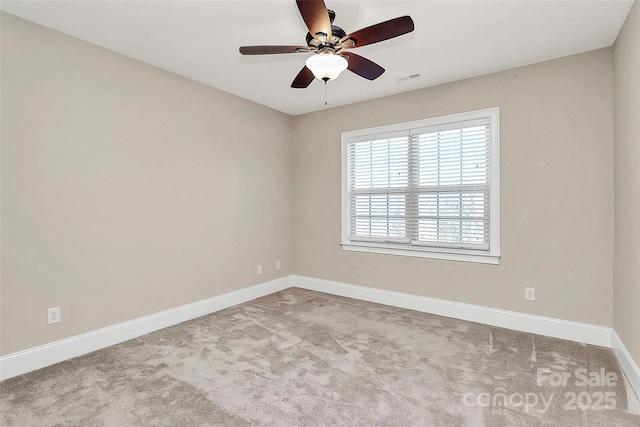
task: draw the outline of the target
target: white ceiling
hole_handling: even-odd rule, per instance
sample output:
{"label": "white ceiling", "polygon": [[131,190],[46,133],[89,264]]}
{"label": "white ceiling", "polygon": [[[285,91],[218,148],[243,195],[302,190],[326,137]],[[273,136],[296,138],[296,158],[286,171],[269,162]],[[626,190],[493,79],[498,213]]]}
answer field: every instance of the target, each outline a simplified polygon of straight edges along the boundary
{"label": "white ceiling", "polygon": [[[399,16],[410,15],[415,23],[415,32],[394,39],[353,50],[385,67],[386,72],[375,81],[369,81],[347,71],[327,85],[328,108],[463,79],[613,45],[633,0],[575,1],[485,1],[361,1],[325,0],[327,7],[336,11],[335,23],[349,33],[364,27]],[[242,45],[305,45],[306,28],[293,0],[261,1],[188,1],[184,0],[162,1],[14,1],[2,0],[0,8],[7,12],[286,113],[296,115],[324,109],[324,86],[317,79],[306,89],[291,89],[290,84],[303,65],[308,54],[241,56],[237,48]],[[420,78],[401,81],[397,78],[420,73]]]}

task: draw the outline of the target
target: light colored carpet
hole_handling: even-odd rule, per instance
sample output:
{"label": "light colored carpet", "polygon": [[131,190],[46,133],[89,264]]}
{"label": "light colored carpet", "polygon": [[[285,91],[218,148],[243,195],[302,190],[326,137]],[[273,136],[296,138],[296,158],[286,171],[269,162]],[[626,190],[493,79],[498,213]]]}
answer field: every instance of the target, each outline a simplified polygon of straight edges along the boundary
{"label": "light colored carpet", "polygon": [[[546,426],[640,426],[640,416],[631,409],[635,403],[611,349],[592,346],[292,288],[0,383],[1,426],[243,426],[248,425],[295,426],[496,426],[519,425]],[[591,374],[591,386],[583,383]],[[562,372],[568,380],[562,384]]]}

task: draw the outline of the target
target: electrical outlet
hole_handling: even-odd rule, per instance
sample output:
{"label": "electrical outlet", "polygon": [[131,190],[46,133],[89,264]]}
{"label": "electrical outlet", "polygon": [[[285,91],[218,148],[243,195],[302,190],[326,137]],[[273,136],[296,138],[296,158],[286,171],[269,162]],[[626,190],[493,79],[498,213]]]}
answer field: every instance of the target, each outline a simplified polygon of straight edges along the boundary
{"label": "electrical outlet", "polygon": [[60,307],[56,307],[52,308],[48,308],[48,323],[49,325],[53,324],[58,323],[61,321],[61,311]]}
{"label": "electrical outlet", "polygon": [[281,261],[277,260],[279,261],[276,261],[276,270],[280,270],[281,268]]}
{"label": "electrical outlet", "polygon": [[535,288],[525,288],[525,300],[530,301],[535,301]]}
{"label": "electrical outlet", "polygon": [[262,265],[257,265],[257,274],[262,274]]}

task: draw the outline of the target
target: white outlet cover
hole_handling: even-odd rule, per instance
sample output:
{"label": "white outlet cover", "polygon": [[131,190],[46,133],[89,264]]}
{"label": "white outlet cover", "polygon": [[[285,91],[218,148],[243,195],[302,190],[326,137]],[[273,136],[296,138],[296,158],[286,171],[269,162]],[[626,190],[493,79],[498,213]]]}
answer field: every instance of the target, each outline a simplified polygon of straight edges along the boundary
{"label": "white outlet cover", "polygon": [[52,308],[48,308],[48,323],[49,325],[53,324],[58,323],[61,321],[61,311],[60,307],[56,307]]}
{"label": "white outlet cover", "polygon": [[535,301],[535,288],[525,288],[525,300],[531,301]]}

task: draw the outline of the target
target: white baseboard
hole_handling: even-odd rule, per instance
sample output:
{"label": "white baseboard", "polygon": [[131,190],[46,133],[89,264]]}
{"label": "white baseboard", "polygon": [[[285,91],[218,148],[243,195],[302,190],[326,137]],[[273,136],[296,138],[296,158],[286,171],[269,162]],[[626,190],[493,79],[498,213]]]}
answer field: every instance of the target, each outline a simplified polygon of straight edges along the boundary
{"label": "white baseboard", "polygon": [[640,369],[633,359],[620,338],[612,328],[551,318],[462,303],[414,295],[298,275],[294,275],[292,281],[294,286],[315,291],[408,309],[520,331],[611,348],[636,395],[640,398]]}
{"label": "white baseboard", "polygon": [[611,328],[533,315],[438,299],[349,284],[303,276],[293,275],[293,286],[361,300],[424,312],[526,332],[606,347],[611,347]]}
{"label": "white baseboard", "polygon": [[618,335],[615,330],[612,330],[612,344],[611,346],[621,367],[631,386],[634,390],[640,400],[640,369],[631,356]]}
{"label": "white baseboard", "polygon": [[612,348],[623,370],[636,394],[640,395],[640,370],[613,329],[605,327],[544,317],[456,302],[303,276],[292,275],[136,319],[51,343],[0,357],[0,381],[119,343],[167,327],[286,289],[292,286],[346,297],[470,321],[536,334]]}
{"label": "white baseboard", "polygon": [[267,282],[171,309],[86,333],[58,341],[0,357],[0,380],[4,380],[75,357],[138,337],[145,334],[211,313],[282,290],[288,288],[292,285],[292,275]]}

